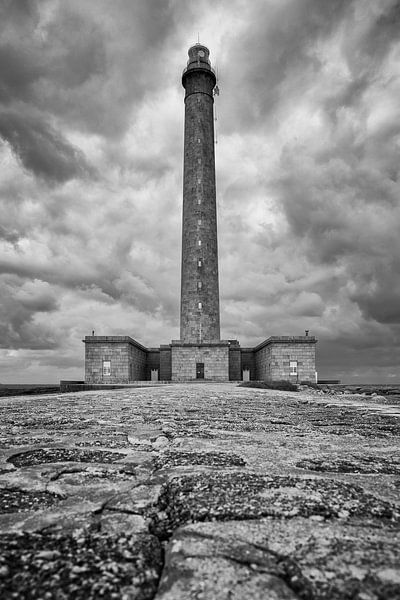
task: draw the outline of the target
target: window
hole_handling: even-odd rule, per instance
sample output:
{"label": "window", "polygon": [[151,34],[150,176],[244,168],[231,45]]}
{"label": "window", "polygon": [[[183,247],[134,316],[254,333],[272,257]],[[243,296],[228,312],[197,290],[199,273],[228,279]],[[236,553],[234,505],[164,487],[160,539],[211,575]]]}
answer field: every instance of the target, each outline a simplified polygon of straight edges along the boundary
{"label": "window", "polygon": [[202,308],[202,304],[200,301],[198,304],[198,309],[201,310]]}
{"label": "window", "polygon": [[109,360],[103,360],[103,377],[109,377],[111,374],[111,361]]}
{"label": "window", "polygon": [[201,205],[201,198],[198,198],[198,202],[197,200],[198,205]]}
{"label": "window", "polygon": [[198,225],[201,225],[202,223],[202,221],[200,217],[198,220]]}
{"label": "window", "polygon": [[295,376],[298,374],[297,367],[298,364],[297,361],[290,361],[289,367],[290,369],[289,375],[294,376]]}
{"label": "window", "polygon": [[199,259],[198,262],[198,267],[200,267],[201,269],[202,265],[202,259]]}
{"label": "window", "polygon": [[197,286],[199,290],[202,289],[202,282],[200,281],[199,280]]}
{"label": "window", "polygon": [[201,244],[201,240],[198,240],[198,245],[200,248]]}

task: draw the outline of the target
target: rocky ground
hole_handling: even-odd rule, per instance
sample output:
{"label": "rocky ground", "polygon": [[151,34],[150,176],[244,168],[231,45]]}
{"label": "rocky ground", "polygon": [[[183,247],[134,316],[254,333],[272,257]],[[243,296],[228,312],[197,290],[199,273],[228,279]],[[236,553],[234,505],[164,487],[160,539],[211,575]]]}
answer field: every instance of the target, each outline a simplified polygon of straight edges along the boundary
{"label": "rocky ground", "polygon": [[5,599],[111,599],[138,600],[229,599],[392,600],[400,598],[400,405],[388,397],[347,394],[333,395],[305,389],[296,393],[238,387],[234,384],[194,384],[22,397],[3,398],[0,403],[0,598]]}

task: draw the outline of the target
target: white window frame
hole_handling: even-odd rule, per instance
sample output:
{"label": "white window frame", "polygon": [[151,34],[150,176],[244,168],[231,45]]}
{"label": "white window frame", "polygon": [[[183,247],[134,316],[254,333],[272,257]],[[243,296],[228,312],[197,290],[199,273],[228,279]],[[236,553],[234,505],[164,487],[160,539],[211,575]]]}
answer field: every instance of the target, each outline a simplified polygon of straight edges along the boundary
{"label": "white window frame", "polygon": [[290,360],[289,363],[289,375],[292,376],[297,376],[298,374],[298,361],[296,360]]}
{"label": "white window frame", "polygon": [[111,375],[111,360],[109,360],[103,359],[102,364],[102,371],[103,377],[110,377]]}

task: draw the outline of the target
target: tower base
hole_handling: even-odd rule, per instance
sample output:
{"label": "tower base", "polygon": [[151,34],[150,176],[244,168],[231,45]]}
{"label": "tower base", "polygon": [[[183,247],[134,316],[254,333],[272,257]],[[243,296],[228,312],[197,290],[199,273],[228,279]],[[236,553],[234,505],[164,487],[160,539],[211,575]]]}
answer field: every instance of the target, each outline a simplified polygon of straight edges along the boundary
{"label": "tower base", "polygon": [[84,340],[85,346],[85,384],[127,384],[139,381],[217,381],[264,380],[268,381],[289,380],[294,382],[315,381],[315,348],[317,341],[314,336],[305,336],[272,336],[255,347],[241,347],[237,340],[223,340],[214,342],[192,343],[175,340],[168,344],[153,348],[147,348],[129,336],[86,336]]}
{"label": "tower base", "polygon": [[189,381],[229,381],[229,350],[230,342],[224,340],[215,342],[193,343],[187,343],[176,340],[171,341],[171,380],[176,382]]}

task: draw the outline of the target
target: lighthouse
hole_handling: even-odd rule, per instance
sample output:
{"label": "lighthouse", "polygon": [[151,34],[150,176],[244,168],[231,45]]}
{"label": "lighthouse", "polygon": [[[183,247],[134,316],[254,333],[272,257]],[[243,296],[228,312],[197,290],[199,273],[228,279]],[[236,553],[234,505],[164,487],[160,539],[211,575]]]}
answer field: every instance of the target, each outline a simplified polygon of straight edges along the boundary
{"label": "lighthouse", "polygon": [[215,162],[214,141],[214,96],[217,90],[215,73],[211,66],[208,47],[198,43],[188,48],[189,59],[182,75],[182,83],[184,90],[184,150],[182,244],[180,304],[180,338],[154,348],[147,348],[130,336],[85,335],[85,384],[123,384],[142,380],[182,382],[187,381],[236,381],[241,379],[307,381],[315,381],[315,348],[317,341],[314,336],[291,335],[271,336],[254,347],[241,347],[238,340],[220,340],[220,318]]}
{"label": "lighthouse", "polygon": [[214,139],[214,97],[213,93],[216,83],[216,77],[210,63],[208,48],[197,43],[188,50],[189,60],[182,76],[182,83],[185,90],[184,160],[181,283],[180,336],[181,342],[196,343],[215,342],[220,340],[220,322],[219,299],[217,227]]}
{"label": "lighthouse", "polygon": [[180,339],[171,341],[171,377],[174,382],[196,379],[228,381],[229,377],[229,342],[220,338],[220,318],[219,295],[216,193],[214,136],[214,91],[216,84],[216,74],[211,66],[208,47],[198,43],[188,49],[189,59],[182,75],[182,84],[185,90],[184,101],[184,155],[182,241],[180,316]]}

